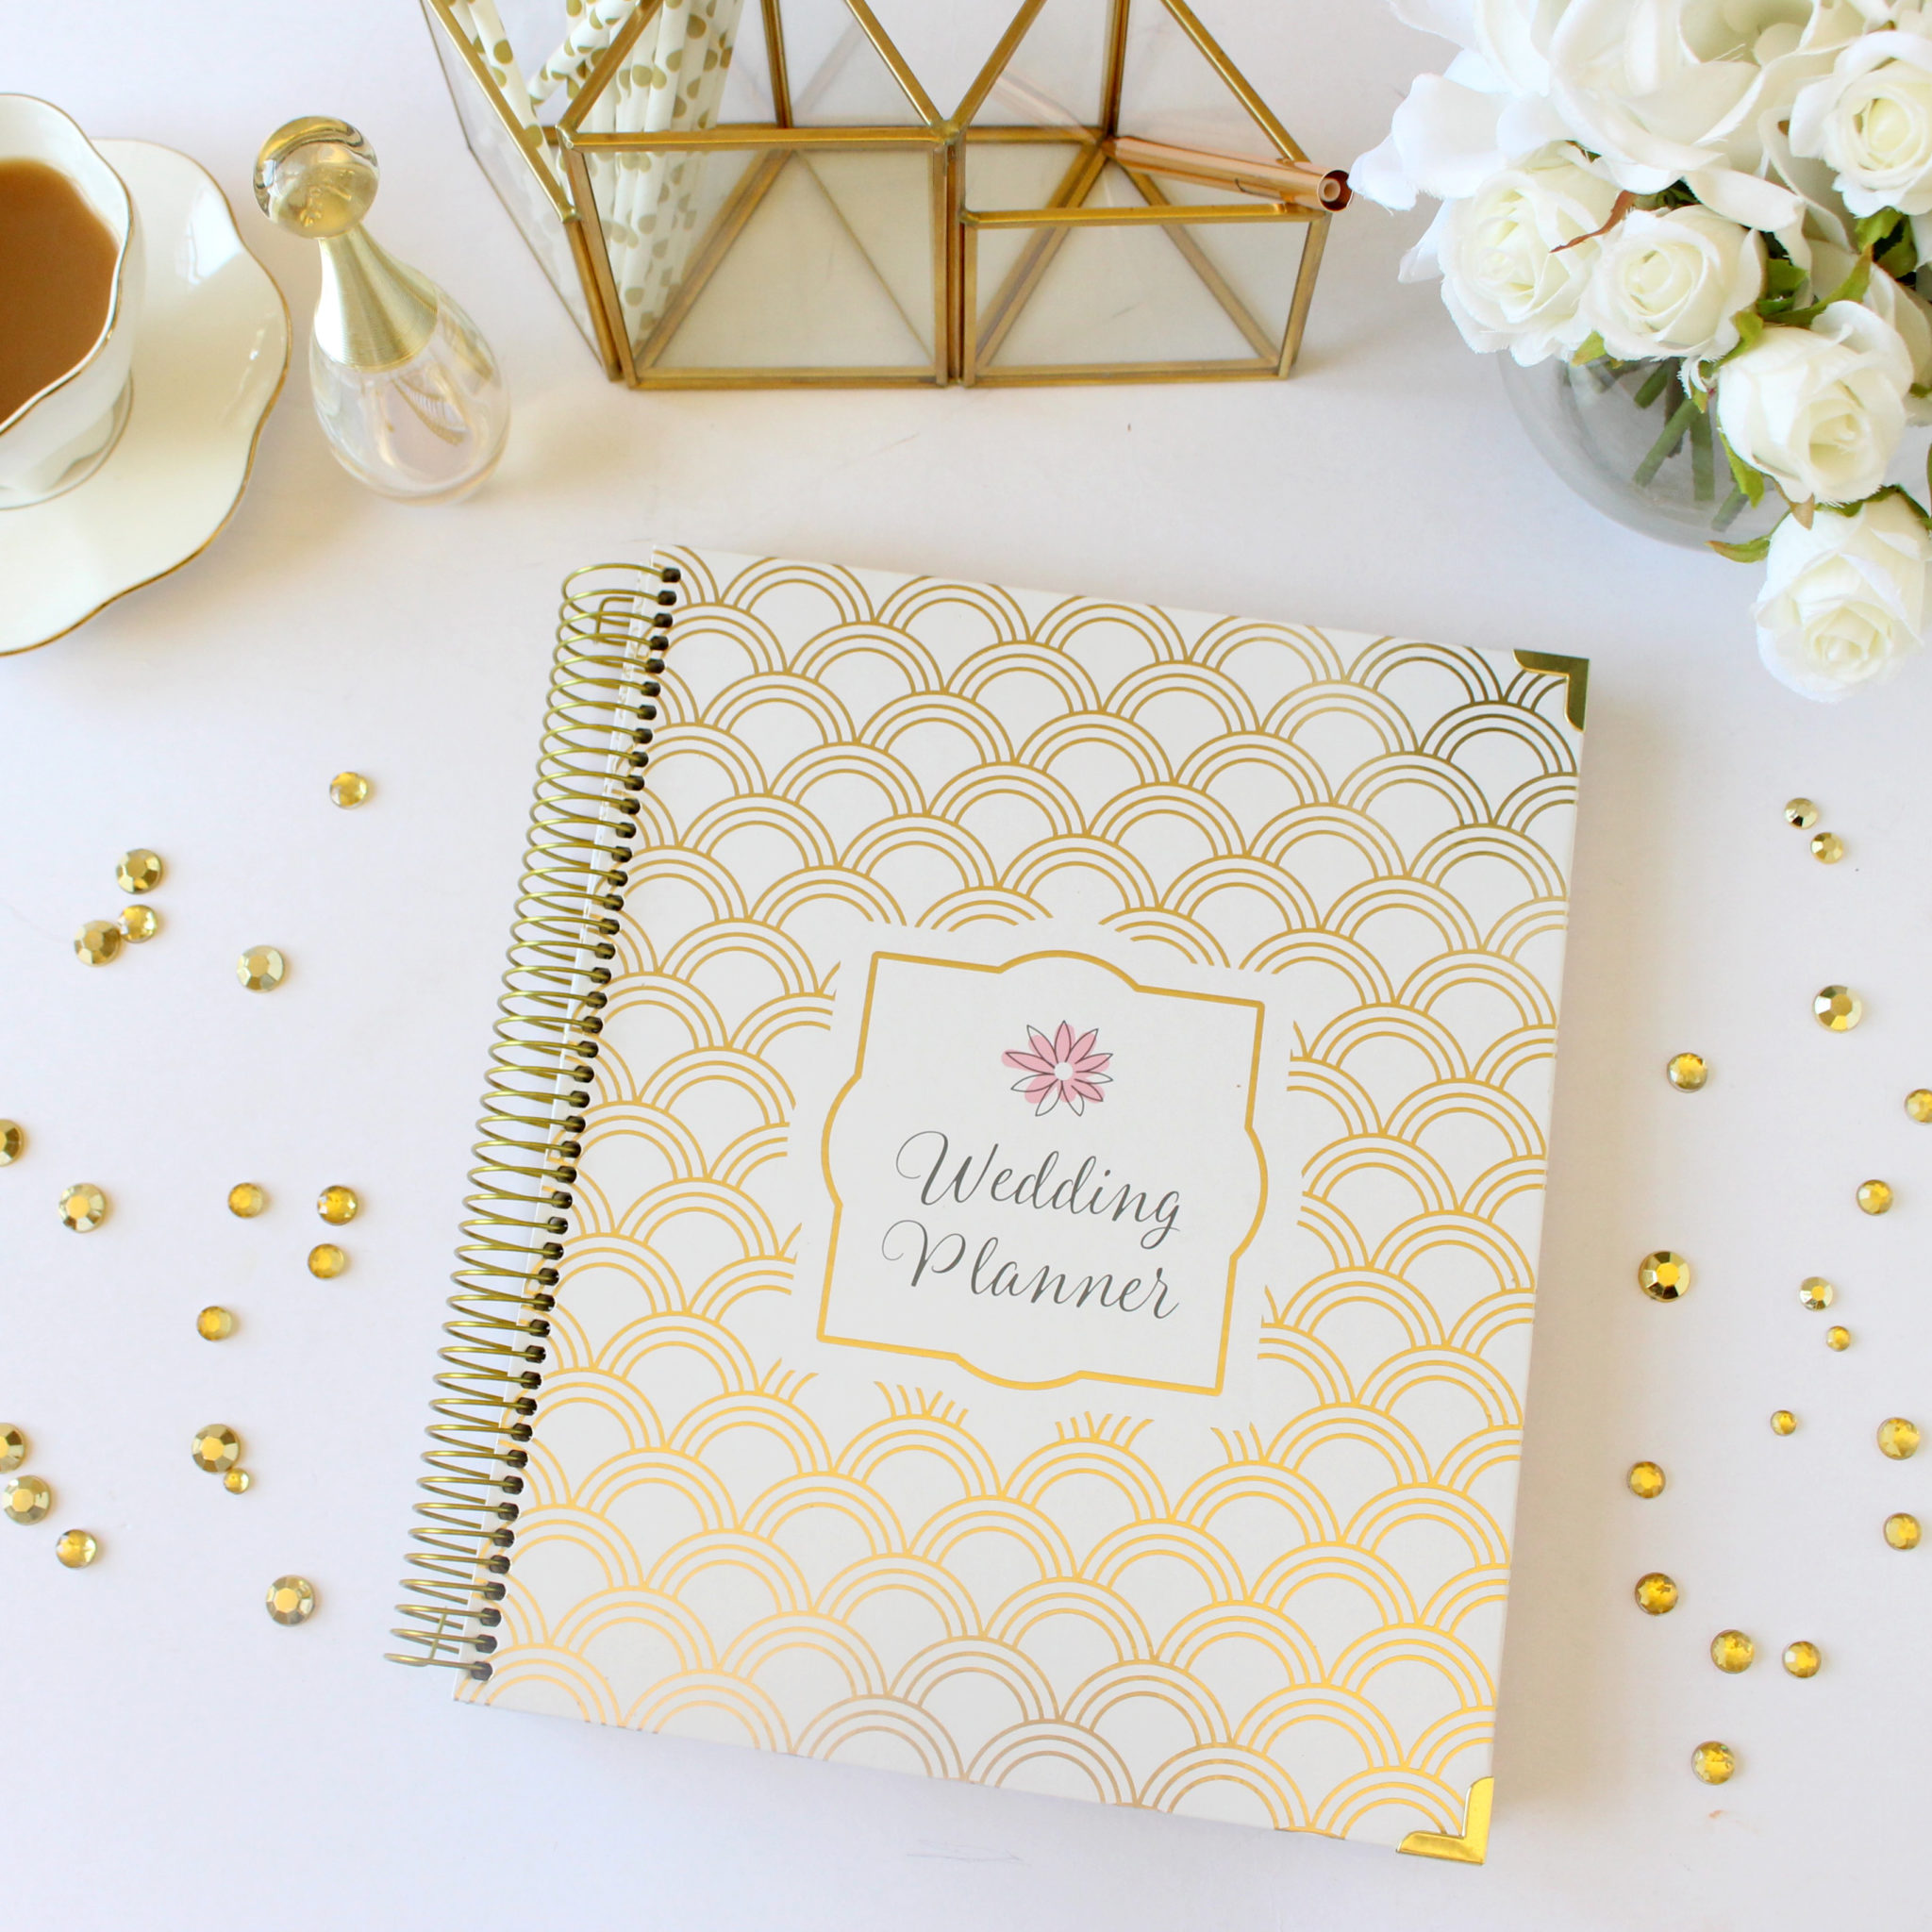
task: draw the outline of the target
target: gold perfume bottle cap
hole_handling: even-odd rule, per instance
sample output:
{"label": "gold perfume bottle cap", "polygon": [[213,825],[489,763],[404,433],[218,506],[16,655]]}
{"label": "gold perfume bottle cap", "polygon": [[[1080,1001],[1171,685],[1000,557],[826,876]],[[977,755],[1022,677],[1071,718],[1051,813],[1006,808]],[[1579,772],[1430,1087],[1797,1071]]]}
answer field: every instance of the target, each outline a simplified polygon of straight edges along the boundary
{"label": "gold perfume bottle cap", "polygon": [[338,363],[365,372],[393,368],[420,352],[435,329],[438,304],[435,286],[385,252],[360,225],[378,191],[379,167],[374,151],[358,128],[335,117],[310,116],[290,121],[270,136],[258,154],[253,182],[261,209],[280,226],[323,246],[323,281],[315,314],[315,340],[321,350]]}

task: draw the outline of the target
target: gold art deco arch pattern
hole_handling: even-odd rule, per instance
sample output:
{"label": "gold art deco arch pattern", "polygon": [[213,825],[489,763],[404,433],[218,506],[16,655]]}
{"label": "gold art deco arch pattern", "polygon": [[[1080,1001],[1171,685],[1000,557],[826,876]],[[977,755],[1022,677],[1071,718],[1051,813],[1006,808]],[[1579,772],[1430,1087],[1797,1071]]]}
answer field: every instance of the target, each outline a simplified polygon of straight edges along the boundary
{"label": "gold art deco arch pattern", "polygon": [[[460,1695],[804,1754],[1336,1834],[1479,1859],[1509,1551],[1578,752],[1562,660],[1529,669],[1502,655],[812,567],[672,553],[686,583],[607,1025],[494,1677]],[[831,953],[856,922],[1017,928],[1073,908],[1177,959],[1278,974],[1301,1028],[1295,1098],[1321,1119],[1304,1182],[1298,1265],[1270,1285],[1254,1366],[1255,1419],[1192,1423],[1186,1403],[1117,1389],[1028,1396],[1024,1427],[971,1377],[930,1362],[841,1364],[845,1385],[769,1345],[766,1312],[791,1294],[797,1226],[782,1189],[794,1046],[828,1024]]]}

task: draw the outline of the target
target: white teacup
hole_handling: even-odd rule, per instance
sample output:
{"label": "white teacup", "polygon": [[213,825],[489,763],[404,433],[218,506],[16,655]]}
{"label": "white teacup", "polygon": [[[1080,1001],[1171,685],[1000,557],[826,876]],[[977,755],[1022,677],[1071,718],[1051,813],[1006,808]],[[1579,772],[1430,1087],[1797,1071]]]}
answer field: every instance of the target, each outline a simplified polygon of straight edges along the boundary
{"label": "white teacup", "polygon": [[134,202],[124,183],[69,116],[43,101],[25,95],[0,93],[0,159],[42,161],[67,177],[113,238],[117,250],[109,305],[100,334],[84,357],[25,401],[0,424],[0,510],[41,502],[83,481],[110,453],[125,422],[131,393],[130,368],[144,281],[141,236]]}

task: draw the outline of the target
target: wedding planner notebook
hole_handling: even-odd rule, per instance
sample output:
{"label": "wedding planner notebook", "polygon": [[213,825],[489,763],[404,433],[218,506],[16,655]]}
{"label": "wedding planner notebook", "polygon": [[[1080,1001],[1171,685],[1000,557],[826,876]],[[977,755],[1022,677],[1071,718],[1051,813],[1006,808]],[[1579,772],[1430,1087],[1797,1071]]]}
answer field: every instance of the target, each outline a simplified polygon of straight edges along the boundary
{"label": "wedding planner notebook", "polygon": [[1362,1840],[1471,1862],[1481,1858],[1539,1234],[1586,669],[1581,663],[863,571],[667,549],[649,567],[601,566],[567,586],[536,808],[410,1583],[410,1661],[455,1663],[464,1698],[850,1762]]}

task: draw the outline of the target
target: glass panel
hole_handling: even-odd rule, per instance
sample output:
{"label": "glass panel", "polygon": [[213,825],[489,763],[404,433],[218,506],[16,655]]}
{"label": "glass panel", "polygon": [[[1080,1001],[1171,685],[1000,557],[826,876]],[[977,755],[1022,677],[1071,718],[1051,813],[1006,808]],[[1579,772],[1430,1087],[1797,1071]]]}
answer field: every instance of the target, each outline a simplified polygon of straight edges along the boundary
{"label": "glass panel", "polygon": [[704,370],[773,373],[809,368],[930,375],[936,353],[932,150],[852,149],[842,151],[766,149],[660,152],[601,158],[593,179],[640,375]]}
{"label": "glass panel", "polygon": [[517,143],[438,19],[425,6],[427,23],[468,145],[587,341],[597,350],[597,339],[587,300],[561,217],[532,171],[536,164]]}
{"label": "glass panel", "polygon": [[1123,134],[1207,150],[1259,158],[1274,155],[1273,144],[1228,86],[1159,0],[1135,0],[1130,12],[1119,131]]}
{"label": "glass panel", "polygon": [[1048,0],[1004,68],[974,121],[973,125],[1097,125],[1102,118],[1111,0]]}
{"label": "glass panel", "polygon": [[[1111,365],[1155,368],[1195,362],[1273,367],[1286,325],[1307,225],[1290,221],[975,231],[977,321],[980,366],[989,375],[1024,368]],[[1121,171],[1108,165],[1084,206],[1144,206],[1143,197]],[[1001,256],[986,246],[996,240],[1007,244],[1005,273],[987,271]],[[1180,202],[1185,184],[1159,184]],[[1199,199],[1228,201],[1209,189]]]}
{"label": "glass panel", "polygon": [[785,0],[781,7],[793,120],[797,125],[844,125],[919,126],[925,122],[843,0]]}

